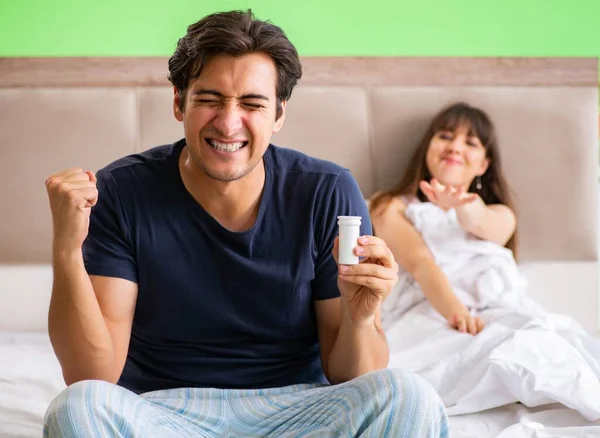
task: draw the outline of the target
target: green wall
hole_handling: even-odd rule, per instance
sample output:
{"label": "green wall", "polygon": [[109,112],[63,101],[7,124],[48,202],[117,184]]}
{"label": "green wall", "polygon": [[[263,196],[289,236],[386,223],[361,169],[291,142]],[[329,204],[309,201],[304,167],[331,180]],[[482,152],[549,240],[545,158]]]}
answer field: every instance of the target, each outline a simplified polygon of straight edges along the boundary
{"label": "green wall", "polygon": [[171,54],[178,37],[184,33],[187,25],[208,13],[218,10],[252,7],[259,17],[270,19],[285,30],[302,55],[410,55],[469,56],[587,56],[600,57],[600,0],[362,0],[256,0],[252,1],[216,0],[0,0],[0,56],[165,56]]}

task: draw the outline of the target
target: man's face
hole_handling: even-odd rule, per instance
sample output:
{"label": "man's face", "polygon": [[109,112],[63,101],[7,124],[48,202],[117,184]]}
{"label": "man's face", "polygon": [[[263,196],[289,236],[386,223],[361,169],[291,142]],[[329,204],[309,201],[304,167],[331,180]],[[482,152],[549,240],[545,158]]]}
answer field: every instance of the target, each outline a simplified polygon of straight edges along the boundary
{"label": "man's face", "polygon": [[205,64],[200,76],[188,85],[183,113],[179,108],[179,97],[175,91],[174,112],[176,119],[183,122],[186,141],[191,158],[205,174],[214,179],[225,182],[237,180],[250,173],[261,160],[270,142],[272,134],[280,130],[285,118],[285,102],[282,102],[281,116],[276,120],[276,95],[277,71],[274,63],[270,57],[263,53],[254,53],[239,57],[219,55],[210,58]]}

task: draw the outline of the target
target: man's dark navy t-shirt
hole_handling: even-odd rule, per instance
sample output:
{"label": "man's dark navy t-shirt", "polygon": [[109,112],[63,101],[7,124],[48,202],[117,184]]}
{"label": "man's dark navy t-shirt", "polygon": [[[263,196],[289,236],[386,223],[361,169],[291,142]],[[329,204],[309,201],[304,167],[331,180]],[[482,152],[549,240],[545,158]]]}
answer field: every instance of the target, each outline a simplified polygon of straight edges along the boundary
{"label": "man's dark navy t-shirt", "polygon": [[313,301],[338,297],[337,269],[331,250],[337,235],[337,215],[354,215],[363,217],[362,234],[371,234],[371,227],[367,207],[357,184],[349,171],[335,164],[309,157],[299,152],[270,145],[264,156],[266,177],[257,220],[250,230],[232,233],[223,227],[198,204],[184,186],[179,172],[178,159],[185,142],[174,143],[120,159],[98,172],[99,201],[92,210],[89,235],[84,244],[84,259],[88,274],[123,278],[138,284],[138,295],[126,365],[118,383],[137,393],[177,387],[254,388],[276,387],[300,383],[327,383],[321,367]]}

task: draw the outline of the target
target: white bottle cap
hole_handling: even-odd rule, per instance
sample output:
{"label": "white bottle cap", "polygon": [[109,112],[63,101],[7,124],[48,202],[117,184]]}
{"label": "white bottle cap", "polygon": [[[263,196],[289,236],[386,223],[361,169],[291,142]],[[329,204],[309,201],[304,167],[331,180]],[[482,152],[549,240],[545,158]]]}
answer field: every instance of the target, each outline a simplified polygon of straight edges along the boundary
{"label": "white bottle cap", "polygon": [[358,239],[360,236],[360,227],[362,218],[359,216],[338,216],[339,236],[339,253],[338,258],[339,264],[349,265],[359,264],[359,257],[354,254],[354,249],[358,244]]}

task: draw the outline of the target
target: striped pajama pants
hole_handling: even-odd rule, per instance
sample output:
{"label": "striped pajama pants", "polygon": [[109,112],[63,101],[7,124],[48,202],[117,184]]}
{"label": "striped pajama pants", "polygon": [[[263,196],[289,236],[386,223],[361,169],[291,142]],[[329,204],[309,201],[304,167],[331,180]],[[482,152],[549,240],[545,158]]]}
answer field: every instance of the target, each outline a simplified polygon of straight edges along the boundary
{"label": "striped pajama pants", "polygon": [[442,402],[431,386],[418,376],[405,371],[386,369],[367,374],[346,383],[331,386],[302,384],[270,389],[237,390],[205,388],[184,388],[155,391],[138,395],[122,387],[101,381],[84,381],[73,384],[55,398],[45,414],[44,438],[99,437],[220,437],[374,437],[447,438],[449,433],[447,416]]}

